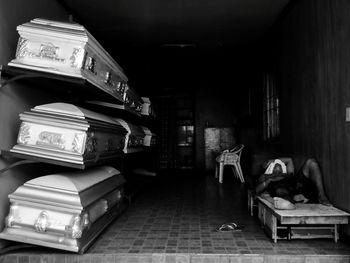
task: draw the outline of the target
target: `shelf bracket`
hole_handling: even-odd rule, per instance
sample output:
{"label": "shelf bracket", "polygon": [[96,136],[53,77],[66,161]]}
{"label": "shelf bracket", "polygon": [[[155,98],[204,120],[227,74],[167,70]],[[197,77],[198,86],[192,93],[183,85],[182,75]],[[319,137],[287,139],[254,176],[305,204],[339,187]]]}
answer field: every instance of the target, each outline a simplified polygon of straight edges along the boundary
{"label": "shelf bracket", "polygon": [[[4,168],[0,169],[0,174],[1,174],[15,167],[26,164],[39,163],[39,161],[29,160],[22,160],[15,162],[11,164]],[[6,158],[8,155],[5,153],[8,151],[4,151],[0,150],[0,157]]]}
{"label": "shelf bracket", "polygon": [[21,160],[19,161],[18,161],[9,165],[6,167],[2,169],[0,169],[0,174],[1,174],[15,167],[26,164],[39,163],[38,161],[26,160]]}
{"label": "shelf bracket", "polygon": [[3,67],[1,64],[0,69],[0,76],[1,80],[0,84],[0,88],[2,88],[11,83],[21,79],[32,78],[42,77],[42,75],[40,74],[24,74],[18,75],[8,79],[4,80],[5,76],[3,76]]}

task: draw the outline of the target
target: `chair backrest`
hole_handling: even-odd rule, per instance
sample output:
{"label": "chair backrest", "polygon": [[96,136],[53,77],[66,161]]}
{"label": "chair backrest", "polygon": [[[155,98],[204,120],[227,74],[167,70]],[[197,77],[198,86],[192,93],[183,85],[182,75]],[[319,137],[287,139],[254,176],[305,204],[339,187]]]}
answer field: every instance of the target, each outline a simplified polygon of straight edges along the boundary
{"label": "chair backrest", "polygon": [[244,147],[244,144],[240,144],[236,146],[228,152],[232,153],[236,153],[237,154],[239,159],[238,161],[240,160],[241,154]]}
{"label": "chair backrest", "polygon": [[231,164],[239,162],[239,157],[240,157],[237,153],[233,152],[228,152],[223,154],[224,156],[224,161],[223,159],[224,164]]}
{"label": "chair backrest", "polygon": [[244,147],[244,145],[243,144],[239,144],[232,149],[230,150],[225,150],[221,152],[221,153],[216,159],[217,162],[223,162],[226,164],[228,164],[236,162],[240,162],[240,159],[242,151]]}

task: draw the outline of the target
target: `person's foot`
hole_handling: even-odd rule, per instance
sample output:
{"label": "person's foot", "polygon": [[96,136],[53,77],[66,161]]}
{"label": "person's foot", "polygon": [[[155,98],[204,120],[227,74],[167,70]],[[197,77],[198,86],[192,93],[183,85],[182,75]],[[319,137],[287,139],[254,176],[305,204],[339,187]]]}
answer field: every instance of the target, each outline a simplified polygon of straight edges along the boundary
{"label": "person's foot", "polygon": [[287,210],[292,210],[296,209],[295,205],[289,201],[279,197],[275,197],[273,198],[274,202],[274,206],[276,209]]}
{"label": "person's foot", "polygon": [[326,196],[319,196],[318,200],[320,204],[322,204],[328,206],[333,206],[330,202]]}

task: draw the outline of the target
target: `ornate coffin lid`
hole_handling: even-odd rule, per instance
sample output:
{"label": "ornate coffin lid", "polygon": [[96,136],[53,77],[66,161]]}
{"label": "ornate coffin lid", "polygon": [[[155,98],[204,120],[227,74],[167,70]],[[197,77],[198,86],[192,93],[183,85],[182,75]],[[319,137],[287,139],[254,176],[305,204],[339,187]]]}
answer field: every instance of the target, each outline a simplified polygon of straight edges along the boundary
{"label": "ornate coffin lid", "polygon": [[142,137],[146,135],[141,127],[142,126],[135,125],[131,123],[119,118],[115,118],[115,120],[119,122],[128,132],[128,135],[132,134],[133,135],[140,136]]}
{"label": "ornate coffin lid", "polygon": [[31,202],[37,204],[42,204],[81,210],[94,202],[111,191],[122,185],[125,181],[118,170],[112,167],[106,166],[97,167],[82,171],[76,171],[57,174],[53,174],[39,177],[26,182],[23,186],[21,186],[13,193],[9,195],[11,201],[19,201]]}
{"label": "ornate coffin lid", "polygon": [[119,122],[117,122],[112,118],[108,116],[91,111],[80,107],[78,107],[72,104],[57,102],[59,103],[53,103],[41,105],[37,106],[30,110],[33,112],[37,112],[68,117],[82,119],[90,119],[100,121],[111,124],[120,126]]}
{"label": "ornate coffin lid", "polygon": [[27,23],[18,26],[17,29],[20,32],[30,33],[35,34],[49,36],[61,39],[73,40],[89,44],[95,52],[101,56],[102,60],[106,62],[109,66],[117,72],[123,81],[127,82],[128,79],[123,70],[120,66],[109,54],[86,29],[85,27],[76,23],[62,22],[44,19],[36,18]]}

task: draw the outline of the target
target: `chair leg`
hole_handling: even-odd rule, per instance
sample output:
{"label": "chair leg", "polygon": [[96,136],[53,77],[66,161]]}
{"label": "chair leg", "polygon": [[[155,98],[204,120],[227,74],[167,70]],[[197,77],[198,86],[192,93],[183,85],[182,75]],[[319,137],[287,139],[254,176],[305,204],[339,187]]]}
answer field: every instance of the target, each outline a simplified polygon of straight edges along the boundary
{"label": "chair leg", "polygon": [[237,172],[238,178],[241,182],[242,183],[244,183],[245,182],[241,168],[239,163],[235,163],[234,166]]}
{"label": "chair leg", "polygon": [[236,178],[241,181],[242,181],[241,178],[240,171],[238,166],[237,163],[234,163],[232,168]]}
{"label": "chair leg", "polygon": [[244,179],[242,170],[240,164],[238,163],[237,167],[239,171],[239,175],[240,177],[241,183],[244,183],[246,181]]}
{"label": "chair leg", "polygon": [[215,178],[218,178],[218,165],[216,162],[215,167]]}
{"label": "chair leg", "polygon": [[223,183],[223,176],[224,168],[224,164],[225,163],[221,162],[219,164],[219,183]]}

